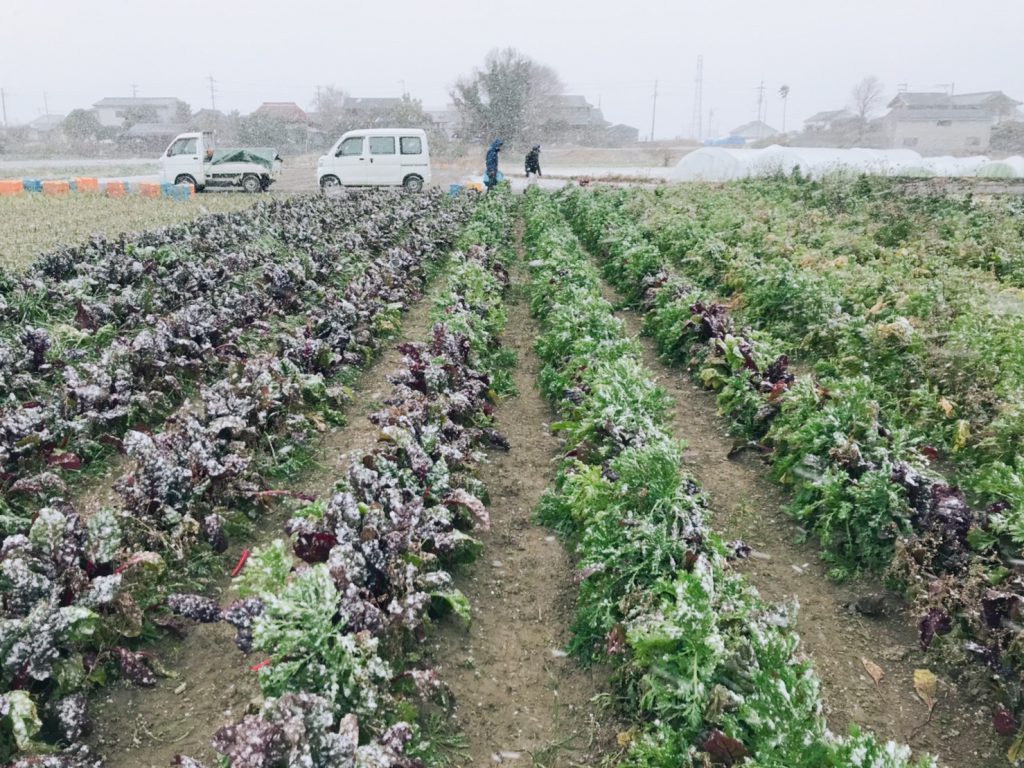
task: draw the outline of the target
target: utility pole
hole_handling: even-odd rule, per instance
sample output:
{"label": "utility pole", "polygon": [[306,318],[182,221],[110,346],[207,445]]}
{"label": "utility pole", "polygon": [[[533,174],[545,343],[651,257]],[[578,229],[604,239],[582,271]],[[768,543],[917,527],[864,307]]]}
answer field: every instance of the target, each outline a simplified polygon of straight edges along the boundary
{"label": "utility pole", "polygon": [[765,87],[763,79],[757,88],[758,92],[757,113],[757,120],[762,122],[762,117],[765,98]]}
{"label": "utility pole", "polygon": [[48,97],[47,92],[43,91],[44,110],[44,114],[48,115],[50,114],[48,106]]}
{"label": "utility pole", "polygon": [[691,135],[699,141],[702,137],[703,131],[702,119],[703,115],[702,98],[703,70],[703,54],[697,56],[697,65],[695,81],[695,91],[691,124]]}
{"label": "utility pole", "polygon": [[131,83],[130,86],[133,98],[137,97],[138,85],[135,83]]}
{"label": "utility pole", "polygon": [[783,104],[782,123],[782,133],[785,134],[786,130],[786,116],[787,112],[788,96],[790,92],[790,86],[783,84],[779,90],[779,95],[781,96]]}
{"label": "utility pole", "polygon": [[216,112],[215,93],[215,81],[211,73],[208,77],[210,91],[211,101],[211,110]]}
{"label": "utility pole", "polygon": [[658,81],[655,79],[652,103],[652,115],[651,124],[650,141],[653,142],[654,138],[657,98],[658,88]]}
{"label": "utility pole", "polygon": [[322,112],[321,99],[321,86],[317,85],[316,88],[316,104],[318,116]]}
{"label": "utility pole", "polygon": [[7,127],[6,98],[4,89],[0,87],[0,110],[2,110],[3,127],[6,131]]}

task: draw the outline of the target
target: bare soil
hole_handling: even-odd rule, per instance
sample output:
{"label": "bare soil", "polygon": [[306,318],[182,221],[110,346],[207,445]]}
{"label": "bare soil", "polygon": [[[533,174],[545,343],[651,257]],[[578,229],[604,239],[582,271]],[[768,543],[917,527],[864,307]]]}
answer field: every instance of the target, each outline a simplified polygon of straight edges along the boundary
{"label": "bare soil", "polygon": [[[530,520],[535,506],[554,477],[560,443],[546,428],[554,416],[534,386],[541,364],[532,348],[537,332],[523,295],[509,297],[509,323],[502,342],[520,358],[514,378],[519,393],[496,409],[497,427],[510,439],[511,451],[494,453],[479,475],[490,491],[491,531],[479,535],[485,547],[483,558],[457,575],[457,583],[472,605],[472,624],[467,628],[447,623],[433,637],[432,656],[443,680],[451,687],[456,704],[455,719],[468,744],[466,767],[499,764],[554,767],[595,766],[615,749],[616,728],[607,707],[608,672],[598,668],[583,670],[562,651],[568,640],[576,590],[572,562],[557,538]],[[515,274],[517,287],[523,280],[521,272]]]}
{"label": "bare soil", "polygon": [[[95,725],[92,746],[104,759],[106,768],[166,768],[179,752],[215,765],[215,755],[209,742],[216,729],[240,718],[259,698],[257,675],[250,668],[262,659],[241,654],[234,645],[234,629],[225,624],[195,625],[184,640],[163,640],[150,650],[175,677],[159,679],[154,688],[141,688],[117,682],[102,690],[92,706]],[[390,387],[387,377],[394,372],[402,357],[395,344],[389,344],[378,360],[357,380],[344,425],[327,429],[317,448],[318,465],[290,487],[320,497],[330,493],[337,481],[345,476],[348,456],[373,446],[379,431],[366,417],[379,408]],[[261,519],[248,542],[232,542],[230,562],[235,562],[244,547],[260,546],[284,535],[280,528],[288,513],[280,508]],[[433,293],[429,293],[403,317],[401,336],[416,341],[428,335]],[[210,595],[225,602],[229,600],[230,578],[226,573]],[[91,494],[100,495],[99,489],[91,489]]]}
{"label": "bare soil", "polygon": [[[734,444],[712,394],[697,387],[683,371],[667,367],[659,358],[650,339],[642,337],[644,362],[674,401],[675,432],[688,446],[684,456],[689,469],[708,495],[713,515],[711,526],[727,540],[741,539],[754,549],[756,555],[736,565],[767,600],[799,602],[798,630],[804,651],[813,659],[822,687],[829,727],[842,734],[855,722],[882,737],[909,744],[917,753],[932,753],[949,768],[984,768],[1004,764],[1008,744],[992,730],[991,702],[981,669],[946,670],[939,659],[920,650],[916,630],[900,596],[888,592],[876,578],[837,584],[828,578],[817,541],[799,542],[801,530],[785,511],[789,495],[769,479],[763,460],[746,452],[731,460],[728,456]],[[913,672],[922,667],[939,675],[939,701],[929,723],[927,709],[914,693]],[[639,333],[642,319],[629,310],[618,313],[633,334]],[[862,660],[875,663],[886,673],[877,686],[871,679]],[[614,302],[616,298],[609,288],[607,297]]]}

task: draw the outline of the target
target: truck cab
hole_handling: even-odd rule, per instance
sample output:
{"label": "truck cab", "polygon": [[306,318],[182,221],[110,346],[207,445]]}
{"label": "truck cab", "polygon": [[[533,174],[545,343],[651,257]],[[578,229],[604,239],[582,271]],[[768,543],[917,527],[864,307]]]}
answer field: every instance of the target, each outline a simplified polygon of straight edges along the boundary
{"label": "truck cab", "polygon": [[278,177],[282,160],[275,149],[263,147],[215,149],[212,132],[189,132],[178,134],[167,148],[160,161],[161,181],[176,184],[192,184],[198,192],[207,187],[240,187],[248,192],[265,191]]}
{"label": "truck cab", "polygon": [[317,183],[324,192],[344,186],[403,186],[407,191],[418,192],[431,180],[430,158],[426,132],[421,129],[378,128],[355,130],[343,134],[326,154],[319,158],[317,169]]}

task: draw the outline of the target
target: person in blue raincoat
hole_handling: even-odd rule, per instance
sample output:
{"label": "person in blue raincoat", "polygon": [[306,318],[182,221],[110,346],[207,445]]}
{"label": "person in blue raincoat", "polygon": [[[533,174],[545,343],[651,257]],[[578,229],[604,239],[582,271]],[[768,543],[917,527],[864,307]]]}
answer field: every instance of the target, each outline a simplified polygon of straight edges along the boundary
{"label": "person in blue raincoat", "polygon": [[503,145],[503,140],[499,139],[495,139],[488,150],[486,156],[486,162],[484,183],[489,191],[496,186],[498,179],[498,155]]}

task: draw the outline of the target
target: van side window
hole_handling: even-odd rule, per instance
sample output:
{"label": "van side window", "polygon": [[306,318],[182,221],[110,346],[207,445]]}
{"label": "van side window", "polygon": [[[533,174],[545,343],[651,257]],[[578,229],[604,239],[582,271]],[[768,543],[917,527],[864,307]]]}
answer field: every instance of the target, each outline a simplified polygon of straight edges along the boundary
{"label": "van side window", "polygon": [[400,142],[400,150],[402,155],[415,155],[422,154],[422,143],[420,137],[401,137]]}
{"label": "van side window", "polygon": [[336,156],[358,156],[363,154],[363,137],[351,137],[344,140],[340,146]]}
{"label": "van side window", "polygon": [[369,142],[370,153],[374,155],[396,154],[395,139],[392,135],[388,137],[370,137]]}

